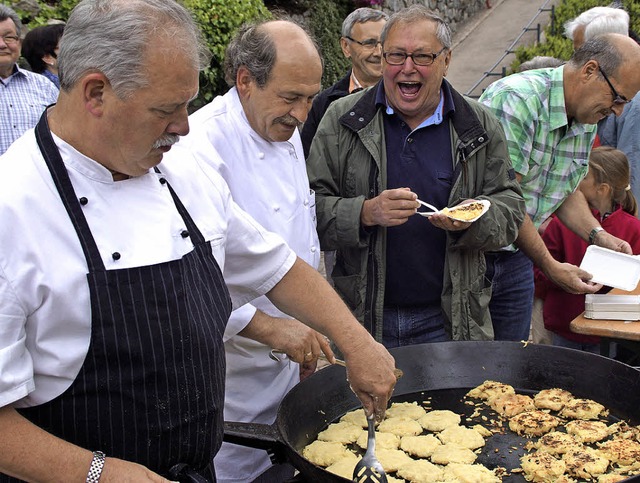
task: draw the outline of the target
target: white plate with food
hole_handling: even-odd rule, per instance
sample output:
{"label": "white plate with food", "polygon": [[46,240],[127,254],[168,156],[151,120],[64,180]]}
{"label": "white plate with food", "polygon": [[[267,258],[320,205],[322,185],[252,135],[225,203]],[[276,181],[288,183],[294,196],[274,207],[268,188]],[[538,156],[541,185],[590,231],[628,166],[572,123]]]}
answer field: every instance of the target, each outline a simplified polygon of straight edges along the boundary
{"label": "white plate with food", "polygon": [[434,206],[417,199],[420,204],[432,210],[431,212],[422,212],[418,211],[417,214],[425,217],[429,217],[435,214],[443,214],[451,219],[470,223],[475,221],[487,212],[491,204],[489,200],[481,199],[483,200],[476,200],[468,201],[450,208],[446,207],[441,210],[436,209]]}

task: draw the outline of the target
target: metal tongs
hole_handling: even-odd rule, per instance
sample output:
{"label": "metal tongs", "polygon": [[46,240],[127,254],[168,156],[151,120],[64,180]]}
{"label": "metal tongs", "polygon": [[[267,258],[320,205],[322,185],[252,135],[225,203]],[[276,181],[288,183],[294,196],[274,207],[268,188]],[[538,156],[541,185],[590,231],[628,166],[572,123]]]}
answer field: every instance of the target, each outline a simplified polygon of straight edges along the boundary
{"label": "metal tongs", "polygon": [[415,200],[421,205],[433,211],[429,212],[421,212],[419,211],[415,213],[417,214],[426,217],[427,217],[431,216],[435,214],[439,214],[441,211],[434,206],[419,199]]}

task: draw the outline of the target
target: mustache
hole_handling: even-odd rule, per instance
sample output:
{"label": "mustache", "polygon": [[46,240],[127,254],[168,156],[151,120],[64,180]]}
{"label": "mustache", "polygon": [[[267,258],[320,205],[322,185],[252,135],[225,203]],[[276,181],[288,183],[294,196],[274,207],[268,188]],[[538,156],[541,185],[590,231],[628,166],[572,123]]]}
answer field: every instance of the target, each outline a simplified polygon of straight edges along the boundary
{"label": "mustache", "polygon": [[294,117],[290,115],[285,115],[274,119],[273,123],[276,124],[283,124],[288,126],[297,127],[301,127],[303,123],[298,120]]}
{"label": "mustache", "polygon": [[178,142],[180,138],[180,136],[176,134],[165,134],[153,143],[153,148],[156,149],[166,146],[170,146]]}

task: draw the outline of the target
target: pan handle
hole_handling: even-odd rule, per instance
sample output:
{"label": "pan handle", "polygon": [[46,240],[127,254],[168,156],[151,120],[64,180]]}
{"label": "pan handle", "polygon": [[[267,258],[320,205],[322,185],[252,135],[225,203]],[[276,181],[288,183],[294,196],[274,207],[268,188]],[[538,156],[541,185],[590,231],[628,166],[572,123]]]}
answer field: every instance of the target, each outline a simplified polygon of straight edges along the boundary
{"label": "pan handle", "polygon": [[224,421],[224,430],[223,441],[253,448],[266,450],[273,464],[281,464],[287,462],[286,449],[286,444],[283,442],[275,425],[270,425],[254,423],[234,422]]}

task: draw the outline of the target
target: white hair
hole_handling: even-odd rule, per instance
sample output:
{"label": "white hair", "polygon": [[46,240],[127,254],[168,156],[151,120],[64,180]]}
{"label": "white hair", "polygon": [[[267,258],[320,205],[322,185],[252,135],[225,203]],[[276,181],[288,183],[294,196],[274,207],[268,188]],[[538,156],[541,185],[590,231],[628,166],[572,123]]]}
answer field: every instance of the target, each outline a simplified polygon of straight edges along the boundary
{"label": "white hair", "polygon": [[579,27],[584,27],[584,37],[585,41],[605,33],[616,33],[624,35],[628,35],[629,27],[629,14],[621,8],[607,7],[598,6],[587,10],[574,19],[565,23],[565,36],[573,41],[575,30]]}

